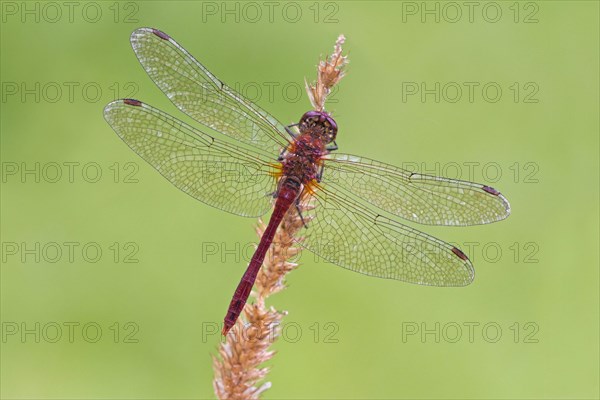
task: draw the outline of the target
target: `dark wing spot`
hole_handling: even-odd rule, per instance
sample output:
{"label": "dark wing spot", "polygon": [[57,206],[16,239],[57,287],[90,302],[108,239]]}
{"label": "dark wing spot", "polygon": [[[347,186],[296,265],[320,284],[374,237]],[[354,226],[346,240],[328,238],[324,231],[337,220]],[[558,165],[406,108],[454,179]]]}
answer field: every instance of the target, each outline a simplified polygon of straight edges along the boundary
{"label": "dark wing spot", "polygon": [[170,36],[163,32],[157,29],[152,29],[152,31],[155,35],[164,40],[169,40],[170,38]]}
{"label": "dark wing spot", "polygon": [[130,105],[133,106],[142,106],[142,102],[138,100],[134,99],[123,99],[124,104]]}
{"label": "dark wing spot", "polygon": [[455,247],[453,247],[452,250],[453,253],[461,259],[465,261],[469,260],[468,259],[468,257],[459,249]]}
{"label": "dark wing spot", "polygon": [[497,196],[501,193],[500,192],[493,188],[489,186],[483,186],[482,189],[483,190],[488,193],[493,195]]}

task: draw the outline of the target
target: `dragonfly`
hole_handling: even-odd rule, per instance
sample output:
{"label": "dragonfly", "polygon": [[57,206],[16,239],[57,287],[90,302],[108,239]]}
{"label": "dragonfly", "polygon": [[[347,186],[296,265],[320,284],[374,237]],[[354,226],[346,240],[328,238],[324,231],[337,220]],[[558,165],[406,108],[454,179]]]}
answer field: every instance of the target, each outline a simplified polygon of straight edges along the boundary
{"label": "dragonfly", "polygon": [[[104,117],[120,138],[134,151],[181,191],[202,202],[230,213],[246,217],[259,217],[272,211],[268,224],[230,303],[223,325],[224,336],[232,328],[243,309],[276,231],[287,211],[298,212],[305,223],[297,241],[299,245],[334,264],[366,275],[431,286],[466,286],[474,280],[474,268],[466,254],[456,247],[407,225],[401,220],[425,225],[464,226],[492,223],[507,218],[511,212],[509,202],[499,191],[487,185],[429,175],[403,169],[367,158],[338,152],[336,141],[339,125],[327,111],[312,110],[304,113],[296,124],[286,125],[221,81],[165,32],[150,28],[139,28],[129,38],[134,51],[146,72],[175,106],[203,127],[195,127],[141,101],[127,98],[111,102],[104,108]],[[315,206],[302,208],[301,202],[309,201]]]}

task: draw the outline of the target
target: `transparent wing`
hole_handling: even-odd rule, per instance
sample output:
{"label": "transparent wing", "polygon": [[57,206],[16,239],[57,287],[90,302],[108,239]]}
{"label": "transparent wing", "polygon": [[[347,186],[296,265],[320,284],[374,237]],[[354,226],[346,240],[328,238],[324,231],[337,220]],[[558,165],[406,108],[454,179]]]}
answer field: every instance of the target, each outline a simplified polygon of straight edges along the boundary
{"label": "transparent wing", "polygon": [[493,188],[480,184],[414,173],[386,164],[365,158],[344,154],[330,154],[325,161],[325,166],[322,182],[333,190],[353,194],[365,201],[385,211],[410,221],[431,225],[461,226],[492,223],[507,218],[510,213],[510,206],[506,198]]}
{"label": "transparent wing", "polygon": [[104,110],[104,117],[122,140],[133,150],[182,191],[207,204],[234,214],[251,217],[263,215],[271,208],[272,193],[275,189],[275,180],[269,174],[274,172],[268,161],[260,155],[245,151],[202,132],[176,119],[165,113],[137,100],[125,99],[109,103]]}
{"label": "transparent wing", "polygon": [[131,36],[131,44],[140,62],[151,78],[157,85],[179,109],[197,121],[219,132],[251,145],[267,154],[276,155],[289,144],[285,131],[284,126],[266,112],[220,81],[182,47],[165,33],[152,28],[141,28],[134,31]]}
{"label": "transparent wing", "polygon": [[363,206],[355,199],[321,188],[312,197],[311,205],[303,213],[307,226],[300,235],[299,244],[327,260],[350,270],[372,276],[403,281],[422,285],[443,286],[466,286],[474,279],[474,271],[471,263],[463,252],[453,246],[417,230],[413,229]]}

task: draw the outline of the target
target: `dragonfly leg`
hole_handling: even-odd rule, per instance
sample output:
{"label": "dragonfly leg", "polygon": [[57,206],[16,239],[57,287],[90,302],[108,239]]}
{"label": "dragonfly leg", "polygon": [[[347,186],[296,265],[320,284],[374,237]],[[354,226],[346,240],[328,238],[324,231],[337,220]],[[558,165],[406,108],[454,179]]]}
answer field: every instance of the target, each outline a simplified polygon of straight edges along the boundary
{"label": "dragonfly leg", "polygon": [[319,183],[321,182],[324,170],[324,165],[323,163],[320,167],[319,173],[318,171],[316,178],[318,184]]}
{"label": "dragonfly leg", "polygon": [[338,146],[336,142],[334,141],[333,140],[333,145],[326,147],[326,150],[329,151],[329,152],[338,150],[339,147]]}
{"label": "dragonfly leg", "polygon": [[293,123],[295,124],[291,124],[285,127],[286,132],[294,139],[298,136],[291,128],[300,124],[296,123]]}
{"label": "dragonfly leg", "polygon": [[300,199],[296,200],[295,206],[297,210],[299,216],[305,228],[308,228],[308,226],[303,217],[302,212],[300,206]]}
{"label": "dragonfly leg", "polygon": [[284,155],[287,151],[287,149],[285,148],[280,152],[280,156],[279,154],[277,161],[281,162],[282,161],[284,160]]}

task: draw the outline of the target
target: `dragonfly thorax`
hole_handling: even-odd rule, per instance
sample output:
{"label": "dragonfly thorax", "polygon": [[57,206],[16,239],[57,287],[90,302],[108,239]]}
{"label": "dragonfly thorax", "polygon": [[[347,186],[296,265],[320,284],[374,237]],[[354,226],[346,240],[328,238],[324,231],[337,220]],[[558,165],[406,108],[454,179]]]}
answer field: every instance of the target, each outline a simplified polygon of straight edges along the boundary
{"label": "dragonfly thorax", "polygon": [[301,117],[299,124],[299,129],[301,133],[306,133],[310,132],[311,136],[315,136],[322,140],[327,144],[333,142],[336,137],[338,128],[335,121],[327,112],[310,110]]}

